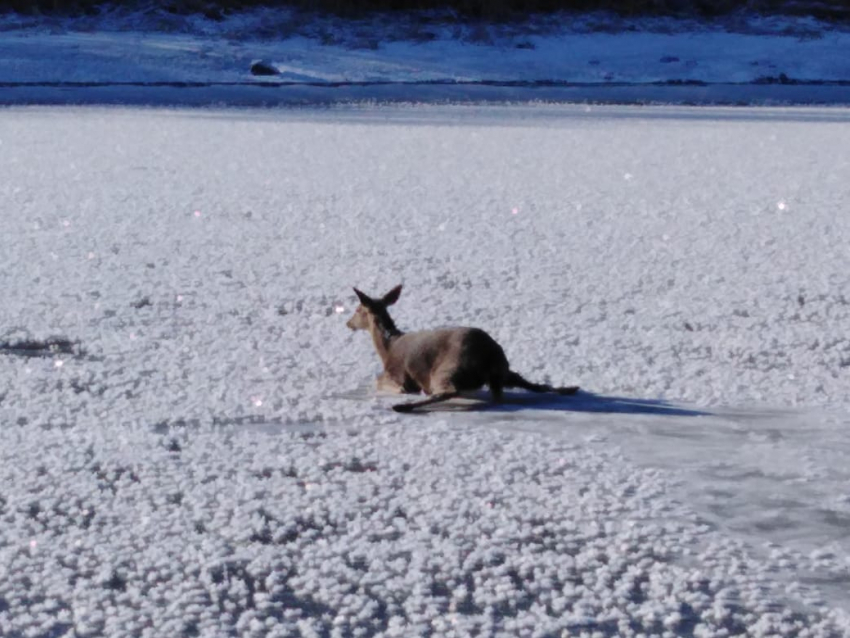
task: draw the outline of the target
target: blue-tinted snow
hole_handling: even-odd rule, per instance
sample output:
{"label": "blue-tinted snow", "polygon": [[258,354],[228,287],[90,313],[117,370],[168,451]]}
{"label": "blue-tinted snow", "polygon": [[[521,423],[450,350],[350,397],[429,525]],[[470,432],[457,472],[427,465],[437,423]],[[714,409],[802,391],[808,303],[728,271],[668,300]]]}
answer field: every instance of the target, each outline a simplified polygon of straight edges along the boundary
{"label": "blue-tinted snow", "polygon": [[[665,19],[622,20],[609,15],[536,17],[525,25],[471,25],[433,20],[424,25],[397,17],[352,22],[298,18],[288,13],[258,10],[215,21],[153,12],[70,19],[5,17],[0,22],[0,103],[240,104],[245,105],[366,100],[459,101],[514,101],[523,100],[621,102],[817,104],[850,102],[850,30],[805,18],[764,18],[742,15],[710,23]],[[249,69],[260,59],[278,70],[278,76],[252,76]]]}
{"label": "blue-tinted snow", "polygon": [[[177,111],[6,109],[0,115],[0,425],[0,635],[365,635],[849,636],[848,336],[850,118],[844,110],[365,107],[319,111]],[[355,302],[351,285],[379,294],[401,280],[406,286],[393,314],[404,330],[459,323],[483,326],[503,344],[514,367],[532,379],[583,385],[581,396],[539,402],[517,394],[496,411],[457,409],[416,418],[394,414],[371,387],[380,365],[368,338],[343,325]]]}

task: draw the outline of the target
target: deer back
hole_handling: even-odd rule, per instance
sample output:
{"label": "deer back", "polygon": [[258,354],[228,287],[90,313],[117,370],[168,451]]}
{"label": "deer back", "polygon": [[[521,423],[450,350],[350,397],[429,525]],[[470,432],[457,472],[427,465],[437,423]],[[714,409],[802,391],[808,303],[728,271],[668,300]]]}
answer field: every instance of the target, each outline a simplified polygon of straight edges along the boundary
{"label": "deer back", "polygon": [[448,376],[472,373],[474,377],[488,378],[493,374],[500,374],[508,370],[508,362],[500,345],[481,329],[462,327],[409,332],[404,334],[394,340],[389,352],[388,371],[392,372],[396,371],[406,373],[424,387],[429,387],[431,378],[436,373]]}

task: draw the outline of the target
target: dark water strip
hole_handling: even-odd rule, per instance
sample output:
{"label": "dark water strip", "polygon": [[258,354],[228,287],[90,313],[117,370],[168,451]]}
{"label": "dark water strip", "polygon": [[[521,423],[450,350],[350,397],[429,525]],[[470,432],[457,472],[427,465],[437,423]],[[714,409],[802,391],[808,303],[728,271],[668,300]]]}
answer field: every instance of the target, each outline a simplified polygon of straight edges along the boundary
{"label": "dark water strip", "polygon": [[0,82],[0,105],[117,105],[140,106],[239,106],[243,107],[316,106],[368,102],[381,103],[468,104],[527,103],[539,102],[640,105],[796,106],[850,106],[850,81],[724,83],[672,82],[628,84],[624,83],[589,84],[542,81],[491,82],[487,81],[461,82],[448,81],[426,82],[369,82],[305,83],[278,81],[223,83],[165,82]]}

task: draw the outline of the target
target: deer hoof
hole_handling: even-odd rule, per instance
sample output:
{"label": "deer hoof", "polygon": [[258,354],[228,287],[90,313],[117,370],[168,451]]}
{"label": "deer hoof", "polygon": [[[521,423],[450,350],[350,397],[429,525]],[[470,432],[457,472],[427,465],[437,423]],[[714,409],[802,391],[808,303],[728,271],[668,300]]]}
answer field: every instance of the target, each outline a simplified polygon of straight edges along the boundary
{"label": "deer hoof", "polygon": [[392,406],[393,410],[400,413],[409,413],[413,411],[415,406],[408,403],[403,403],[401,404],[397,404]]}

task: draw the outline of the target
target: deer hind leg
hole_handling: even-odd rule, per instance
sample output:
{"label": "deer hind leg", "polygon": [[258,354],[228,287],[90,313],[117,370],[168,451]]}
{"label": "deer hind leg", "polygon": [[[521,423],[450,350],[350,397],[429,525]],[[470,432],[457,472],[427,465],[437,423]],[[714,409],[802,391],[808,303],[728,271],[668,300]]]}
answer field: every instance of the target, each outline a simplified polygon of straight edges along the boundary
{"label": "deer hind leg", "polygon": [[453,384],[445,380],[441,375],[436,378],[431,378],[431,386],[425,390],[430,396],[422,400],[392,406],[392,409],[398,412],[410,412],[418,408],[437,403],[446,401],[459,395],[460,393]]}
{"label": "deer hind leg", "polygon": [[460,393],[456,391],[448,392],[433,394],[424,400],[393,405],[392,409],[397,412],[407,413],[415,410],[418,408],[441,402],[446,401],[458,396]]}

